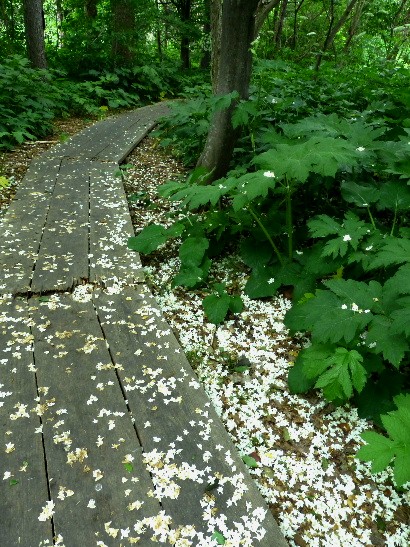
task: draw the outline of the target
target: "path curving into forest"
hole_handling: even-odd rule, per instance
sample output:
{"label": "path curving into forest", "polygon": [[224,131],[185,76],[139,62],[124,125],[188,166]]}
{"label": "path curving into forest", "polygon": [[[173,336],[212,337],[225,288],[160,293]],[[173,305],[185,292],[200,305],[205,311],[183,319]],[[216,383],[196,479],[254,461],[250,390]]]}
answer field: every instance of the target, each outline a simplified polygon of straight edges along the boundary
{"label": "path curving into forest", "polygon": [[286,547],[285,540],[177,342],[144,281],[144,277],[138,255],[128,250],[125,243],[133,231],[118,165],[169,109],[161,103],[98,122],[63,144],[59,144],[33,162],[3,220],[0,247],[0,431],[4,449],[0,458],[0,545],[30,547],[34,545],[89,546],[151,545],[153,540],[163,545],[213,545]]}

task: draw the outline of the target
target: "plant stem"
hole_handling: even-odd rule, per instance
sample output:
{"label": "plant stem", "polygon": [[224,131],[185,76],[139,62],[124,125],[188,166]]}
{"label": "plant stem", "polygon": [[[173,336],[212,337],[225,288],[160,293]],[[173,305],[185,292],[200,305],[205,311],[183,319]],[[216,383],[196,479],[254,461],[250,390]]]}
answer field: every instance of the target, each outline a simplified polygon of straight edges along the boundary
{"label": "plant stem", "polygon": [[390,236],[393,236],[394,231],[397,219],[397,204],[395,208],[393,222],[390,234]]}
{"label": "plant stem", "polygon": [[257,215],[253,210],[250,205],[248,205],[248,209],[250,213],[259,226],[266,237],[268,241],[272,247],[281,265],[284,266],[284,261],[281,254],[279,250],[272,239],[270,235],[263,224],[260,219]]}
{"label": "plant stem", "polygon": [[289,259],[292,259],[293,253],[293,230],[292,213],[292,209],[291,190],[288,181],[286,181],[286,190],[287,188],[286,197],[286,222],[288,237],[288,255]]}
{"label": "plant stem", "polygon": [[367,206],[367,209],[370,220],[372,225],[375,230],[376,228],[373,216],[372,216],[369,206]]}

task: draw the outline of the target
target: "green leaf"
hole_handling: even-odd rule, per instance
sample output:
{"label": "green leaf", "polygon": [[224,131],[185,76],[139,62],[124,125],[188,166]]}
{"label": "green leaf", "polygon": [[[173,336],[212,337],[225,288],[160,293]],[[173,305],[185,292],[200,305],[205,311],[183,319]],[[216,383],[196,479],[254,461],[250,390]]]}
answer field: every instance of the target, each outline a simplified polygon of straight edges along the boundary
{"label": "green leaf", "polygon": [[384,437],[376,433],[369,431],[363,433],[362,437],[368,444],[363,447],[358,451],[357,456],[360,460],[372,462],[372,472],[379,472],[385,469],[394,457],[394,476],[397,486],[401,486],[410,480],[410,394],[401,394],[393,399],[398,409],[385,414],[381,417],[383,425],[386,429],[389,438]]}
{"label": "green leaf", "polygon": [[211,265],[211,259],[205,258],[202,264],[199,266],[190,265],[186,268],[182,267],[178,273],[174,278],[172,284],[173,287],[179,286],[194,287],[203,282],[207,276]]}
{"label": "green leaf", "polygon": [[384,183],[380,188],[378,208],[381,209],[389,209],[393,211],[408,211],[410,207],[410,187],[403,181],[392,180]]}
{"label": "green leaf", "polygon": [[252,468],[257,468],[258,466],[258,462],[251,456],[247,455],[243,455],[242,457],[242,461],[244,462],[247,467]]}
{"label": "green leaf", "polygon": [[[391,332],[394,334],[404,334],[410,339],[410,297],[401,299],[401,302],[406,302],[407,304],[406,306],[391,313],[391,317],[393,321],[391,327]],[[408,348],[410,350],[410,343]]]}
{"label": "green leaf", "polygon": [[0,176],[0,188],[4,188],[8,187],[10,183],[8,179],[6,177],[2,176]]}
{"label": "green leaf", "polygon": [[369,229],[369,225],[361,220],[349,211],[345,216],[344,220],[341,224],[330,217],[326,215],[321,215],[309,221],[308,222],[309,229],[313,237],[324,237],[332,235],[336,235],[337,237],[326,242],[322,252],[323,257],[332,255],[334,259],[339,255],[344,257],[350,247],[356,250],[360,242],[368,233]]}
{"label": "green leaf", "polygon": [[168,239],[176,237],[182,233],[183,225],[179,224],[167,229],[160,225],[152,224],[144,228],[137,236],[129,238],[127,244],[129,249],[140,252],[144,254],[148,254],[154,251],[161,245],[165,243]]}
{"label": "green leaf", "polygon": [[288,375],[288,385],[291,393],[298,394],[305,393],[311,389],[314,385],[315,381],[312,379],[307,377],[303,369],[303,361],[296,361],[294,365],[290,369]]}
{"label": "green leaf", "polygon": [[299,353],[296,363],[300,363],[302,366],[303,372],[307,379],[313,380],[319,377],[328,367],[327,359],[334,353],[335,346],[331,344],[312,344],[311,346],[302,349]]}
{"label": "green leaf", "polygon": [[359,207],[368,207],[370,204],[375,203],[379,200],[380,194],[379,189],[374,186],[370,185],[361,185],[351,181],[341,183],[341,191],[343,199],[349,203],[352,203]]}
{"label": "green leaf", "polygon": [[363,357],[355,350],[350,351],[340,347],[335,350],[334,354],[327,358],[325,362],[328,369],[320,376],[315,385],[316,388],[322,388],[326,398],[332,400],[352,398],[353,393],[353,388],[360,392],[363,388],[366,382],[367,372],[361,364]]}
{"label": "green leaf", "polygon": [[210,322],[214,324],[218,324],[224,321],[229,309],[231,299],[228,294],[220,295],[213,294],[204,298],[202,304],[207,317]]}
{"label": "green leaf", "polygon": [[[285,320],[285,325],[293,331],[311,331],[314,342],[324,343],[328,342],[337,343],[344,339],[346,343],[351,342],[366,326],[372,319],[372,313],[359,313],[352,308],[349,294],[345,299],[341,299],[333,293],[329,291],[318,290],[315,297],[294,306],[286,313]],[[339,282],[344,280],[336,280]]]}
{"label": "green leaf", "polygon": [[214,531],[214,532],[211,537],[211,539],[216,540],[217,544],[220,545],[224,545],[226,542],[226,540],[222,533],[221,533],[218,531]]}
{"label": "green leaf", "polygon": [[402,238],[391,237],[386,238],[382,247],[371,262],[369,267],[373,269],[383,267],[387,267],[392,265],[406,263],[410,262],[410,240]]}
{"label": "green leaf", "polygon": [[126,471],[131,472],[132,472],[134,468],[132,464],[130,463],[125,463],[123,464]]}
{"label": "green leaf", "polygon": [[358,413],[360,417],[374,422],[382,428],[382,424],[380,415],[385,413],[394,409],[393,397],[403,390],[403,375],[397,371],[388,369],[381,372],[379,376],[374,378],[368,382],[360,394],[355,394],[354,402],[358,409]]}
{"label": "green leaf", "polygon": [[238,295],[233,295],[235,296],[230,296],[229,310],[233,313],[236,314],[241,313],[243,309],[243,302],[242,298]]}
{"label": "green leaf", "polygon": [[366,431],[360,435],[367,444],[359,449],[356,455],[360,460],[372,462],[372,472],[374,473],[383,471],[388,465],[394,457],[394,443],[389,439],[377,433],[370,431]]}
{"label": "green leaf", "polygon": [[[404,335],[393,331],[392,322],[389,318],[378,315],[371,320],[366,338],[366,345],[371,347],[373,352],[378,354],[382,353],[383,357],[396,367],[399,367],[406,353],[409,349],[409,343]],[[400,322],[403,318],[399,318]]]}
{"label": "green leaf", "polygon": [[10,479],[9,484],[10,486],[14,486],[18,484],[19,484],[20,481],[17,479]]}
{"label": "green leaf", "polygon": [[206,251],[209,247],[209,241],[207,238],[199,237],[190,237],[183,242],[180,247],[179,252],[179,256],[182,264],[184,268],[195,266],[199,266],[202,262]]}
{"label": "green leaf", "polygon": [[255,159],[255,163],[261,167],[272,170],[279,179],[285,176],[290,180],[291,179],[302,183],[306,181],[310,173],[316,173],[323,176],[330,177],[334,177],[337,171],[342,168],[355,166],[358,162],[358,156],[354,146],[345,140],[329,137],[315,136],[306,141],[302,142],[298,140],[291,144],[277,144],[273,150],[263,153]]}
{"label": "green leaf", "polygon": [[273,267],[263,265],[253,269],[244,289],[245,293],[252,299],[273,296],[281,284],[281,280],[277,275],[278,269]]}
{"label": "green leaf", "polygon": [[246,265],[252,268],[263,266],[267,264],[270,260],[272,256],[272,250],[266,243],[266,241],[258,241],[253,238],[254,237],[250,237],[242,240],[240,246],[240,254],[242,259]]}
{"label": "green leaf", "polygon": [[270,176],[274,174],[269,171],[257,171],[253,173],[248,173],[238,178],[236,182],[237,190],[238,192],[233,199],[233,208],[236,212],[241,210],[251,202],[257,198],[266,197],[269,191],[274,189],[276,186],[277,180],[276,176]]}

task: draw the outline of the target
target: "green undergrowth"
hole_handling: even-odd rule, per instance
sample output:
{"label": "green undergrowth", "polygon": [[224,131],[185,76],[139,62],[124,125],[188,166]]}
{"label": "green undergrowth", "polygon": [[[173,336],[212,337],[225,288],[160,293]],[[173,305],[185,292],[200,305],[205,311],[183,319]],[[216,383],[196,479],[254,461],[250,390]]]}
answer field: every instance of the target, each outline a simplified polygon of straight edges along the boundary
{"label": "green undergrowth", "polygon": [[153,66],[140,66],[99,71],[91,70],[74,80],[67,77],[66,73],[56,70],[41,70],[31,68],[27,59],[16,55],[4,59],[0,64],[0,149],[9,149],[25,141],[43,137],[50,133],[54,118],[73,115],[100,118],[105,116],[109,111],[114,112],[119,109],[133,108],[168,97],[173,97],[182,84],[175,73],[169,67]]}
{"label": "green undergrowth", "polygon": [[[206,287],[210,293],[203,302],[208,319],[217,324],[231,315],[242,311],[242,301],[229,284],[211,287],[208,277],[214,259],[234,246],[249,271],[245,292],[251,298],[271,298],[283,287],[292,290],[294,306],[285,316],[285,323],[292,333],[308,333],[310,341],[300,352],[289,374],[289,387],[292,393],[305,393],[318,388],[326,399],[336,404],[355,403],[360,414],[384,430],[384,434],[364,433],[365,446],[357,453],[361,459],[372,462],[372,470],[378,472],[392,462],[396,484],[400,486],[410,480],[410,258],[410,95],[403,83],[410,74],[402,70],[390,73],[390,79],[382,79],[379,73],[334,75],[323,75],[321,81],[313,80],[307,74],[282,63],[264,64],[256,67],[252,98],[237,105],[232,124],[242,128],[242,135],[229,176],[206,185],[207,173],[196,168],[186,180],[169,181],[158,189],[160,195],[179,204],[179,218],[168,227],[149,225],[129,241],[129,248],[149,254],[170,239],[180,238],[179,256],[181,265],[172,283],[191,289]],[[166,145],[173,145],[189,165],[203,144],[212,111],[229,106],[235,95],[210,99],[202,89],[194,100],[176,105],[174,112],[162,125],[161,133]]]}

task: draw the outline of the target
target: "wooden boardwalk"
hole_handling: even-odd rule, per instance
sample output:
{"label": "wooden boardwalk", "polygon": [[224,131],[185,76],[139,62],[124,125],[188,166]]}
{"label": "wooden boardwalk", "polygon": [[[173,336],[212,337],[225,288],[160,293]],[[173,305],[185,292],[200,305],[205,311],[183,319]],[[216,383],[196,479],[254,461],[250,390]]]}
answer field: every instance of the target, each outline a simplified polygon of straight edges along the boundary
{"label": "wooden boardwalk", "polygon": [[178,344],[145,284],[137,254],[127,250],[126,240],[133,233],[118,164],[167,111],[161,103],[99,122],[34,161],[2,222],[0,256],[0,547],[32,547],[54,545],[73,547],[146,545],[207,546],[211,545],[285,547],[285,541]]}

